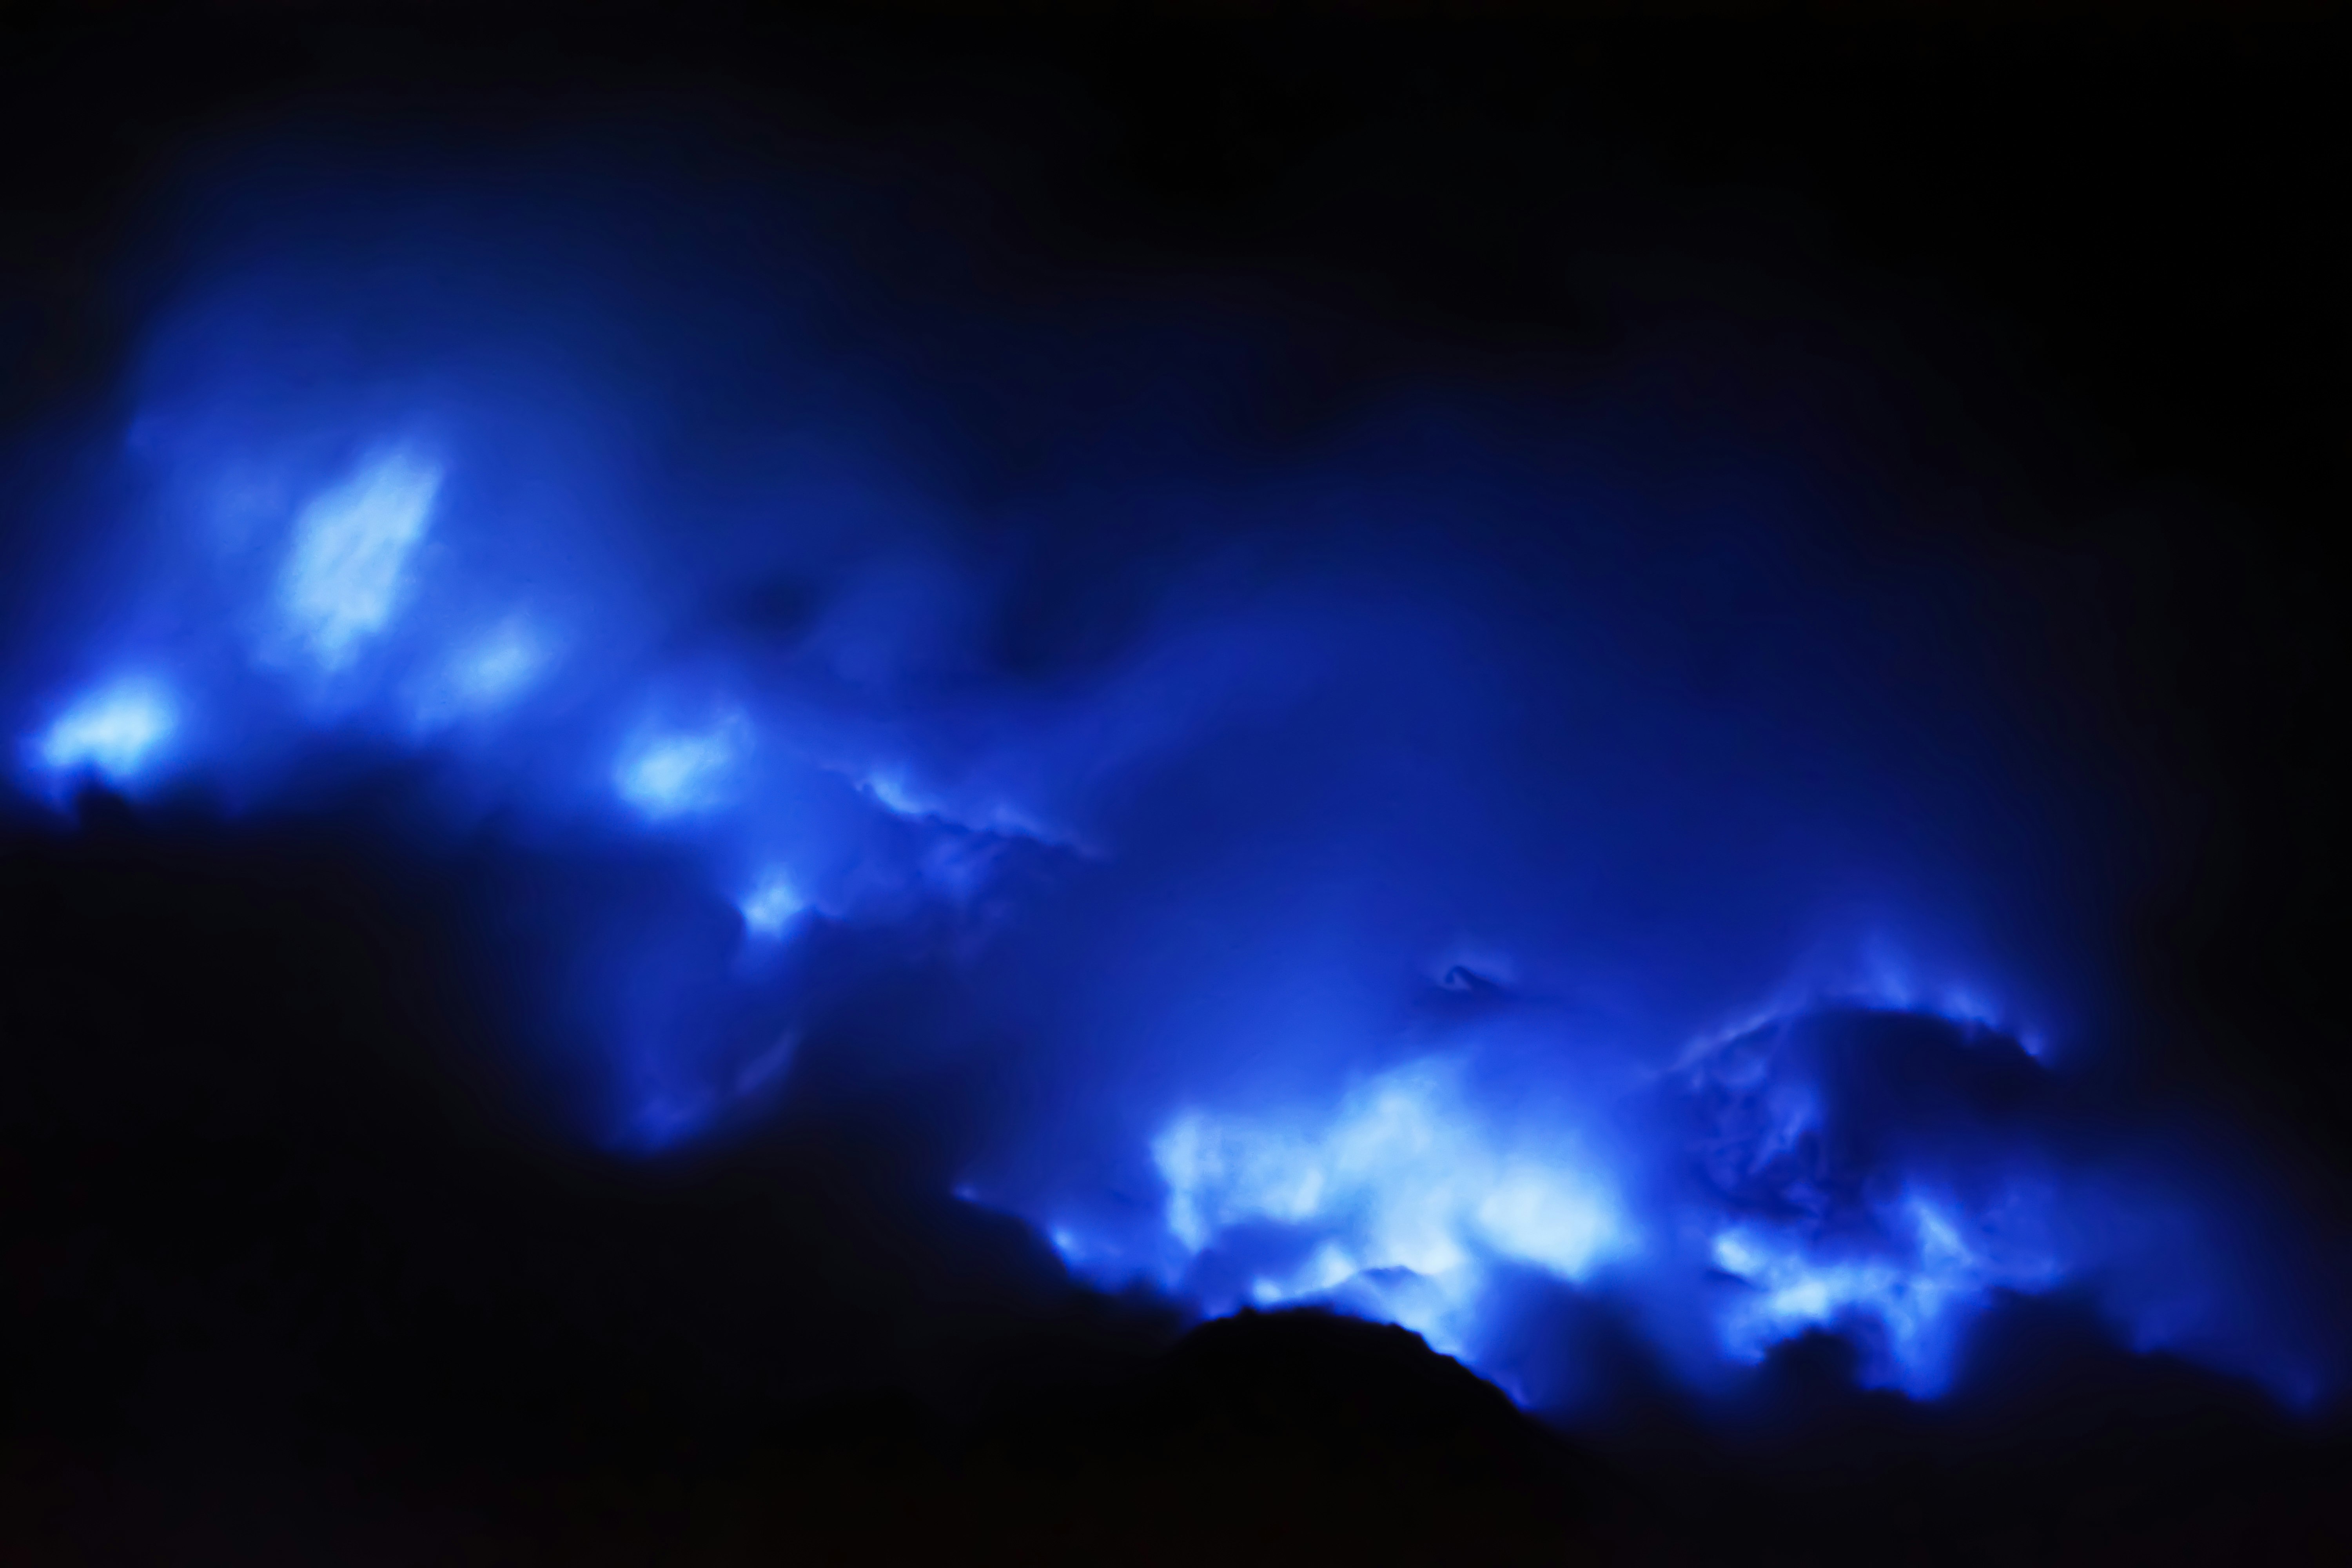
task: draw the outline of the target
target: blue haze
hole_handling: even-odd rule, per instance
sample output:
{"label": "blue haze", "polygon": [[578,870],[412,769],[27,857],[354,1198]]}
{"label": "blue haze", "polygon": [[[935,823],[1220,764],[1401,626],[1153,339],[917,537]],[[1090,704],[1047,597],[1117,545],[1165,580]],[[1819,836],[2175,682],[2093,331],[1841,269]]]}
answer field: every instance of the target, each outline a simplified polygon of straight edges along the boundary
{"label": "blue haze", "polygon": [[[2000,581],[1962,546],[1895,525],[1918,497],[1899,459],[1839,430],[1809,363],[1769,345],[1644,346],[1543,375],[1397,371],[1283,425],[1283,367],[1311,351],[1282,312],[1171,280],[1055,273],[1019,291],[954,274],[985,243],[734,164],[687,183],[652,152],[583,147],[468,163],[245,149],[190,175],[152,316],[95,483],[49,499],[43,606],[5,649],[19,792],[56,810],[89,777],[141,799],[194,790],[226,819],[293,808],[341,759],[408,758],[432,837],[511,838],[560,859],[644,851],[666,882],[642,907],[513,889],[567,963],[511,978],[544,1008],[569,1134],[635,1158],[755,1125],[800,1079],[864,971],[944,976],[954,1015],[862,1030],[856,1070],[877,1081],[978,1053],[994,1086],[955,1154],[960,1194],[1034,1224],[1084,1282],[1163,1290],[1204,1312],[1309,1300],[1406,1323],[1540,1404],[1567,1396],[1505,1366],[1496,1304],[1530,1274],[1626,1313],[1691,1388],[1729,1389],[1777,1344],[1815,1330],[1851,1336],[1863,1382],[1931,1399],[1962,1372],[1970,1323],[2002,1298],[2067,1291],[2134,1351],[2179,1352],[2306,1404],[2337,1386],[2325,1297],[2297,1295],[2296,1240],[2258,1240],[2264,1182],[2215,1142],[2087,1110],[2078,1078],[2124,1016],[2101,942],[2113,859],[2137,827],[2001,613]],[[1713,357],[1748,389],[1691,400]]]}

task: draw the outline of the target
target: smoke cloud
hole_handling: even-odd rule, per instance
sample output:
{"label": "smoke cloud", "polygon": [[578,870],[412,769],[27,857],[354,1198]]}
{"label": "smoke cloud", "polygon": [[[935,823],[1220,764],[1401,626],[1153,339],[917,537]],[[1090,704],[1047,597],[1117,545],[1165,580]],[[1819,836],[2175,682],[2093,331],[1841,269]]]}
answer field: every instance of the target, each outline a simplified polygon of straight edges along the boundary
{"label": "smoke cloud", "polygon": [[1162,1292],[1199,1312],[1309,1300],[1412,1326],[1540,1406],[1574,1403],[1579,1381],[1522,1353],[1530,1283],[1622,1318],[1681,1384],[1721,1393],[1792,1339],[1846,1336],[1861,1382],[1932,1400],[1966,1377],[1971,1325],[2007,1300],[2080,1300],[2131,1351],[2180,1353],[2309,1405],[2343,1370],[2308,1240],[2273,1215],[2262,1163],[2222,1132],[2116,1112],[2091,1087],[2129,1016],[2098,933],[2122,897],[2111,867],[2148,825],[2039,665],[1986,562],[1899,521],[1932,481],[1842,410],[1843,365],[1693,316],[1576,364],[1385,372],[1314,392],[1315,335],[1276,306],[1163,277],[1106,282],[1034,259],[1015,288],[992,237],[663,131],[457,160],[343,144],[237,146],[189,174],[152,241],[162,287],[115,426],[40,517],[41,602],[5,650],[18,791],[67,831],[83,784],[237,822],[291,811],[370,770],[393,769],[420,845],[489,847],[496,919],[534,934],[506,984],[539,1026],[516,1041],[562,1135],[634,1160],[757,1131],[778,1106],[959,1083],[932,1152],[940,1184],[1036,1227],[1081,1281]]}

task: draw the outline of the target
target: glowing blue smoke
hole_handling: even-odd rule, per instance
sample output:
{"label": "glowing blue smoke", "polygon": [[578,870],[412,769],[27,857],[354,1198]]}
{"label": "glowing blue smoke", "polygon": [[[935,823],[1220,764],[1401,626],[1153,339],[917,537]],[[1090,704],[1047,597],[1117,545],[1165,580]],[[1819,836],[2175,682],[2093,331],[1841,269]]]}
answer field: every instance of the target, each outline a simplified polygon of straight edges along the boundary
{"label": "glowing blue smoke", "polygon": [[[1448,1063],[1426,1059],[1391,1070],[1350,1091],[1327,1124],[1301,1130],[1279,1121],[1182,1114],[1152,1142],[1153,1161],[1165,1184],[1167,1231],[1192,1261],[1234,1229],[1255,1225],[1281,1227],[1288,1242],[1246,1280],[1246,1298],[1262,1305],[1348,1291],[1452,1351],[1466,1344],[1459,1318],[1475,1311],[1483,1264],[1497,1258],[1530,1263],[1572,1282],[1637,1241],[1597,1159],[1579,1159],[1573,1142],[1558,1134],[1516,1146],[1465,1101]],[[1206,1298],[1237,1304],[1210,1281]]]}
{"label": "glowing blue smoke", "polygon": [[278,592],[289,633],[301,651],[323,671],[341,670],[392,623],[407,592],[411,558],[426,532],[443,475],[439,467],[410,452],[396,451],[370,458],[356,475],[310,501],[296,520]]}
{"label": "glowing blue smoke", "polygon": [[493,714],[521,699],[549,671],[556,657],[547,639],[524,616],[511,616],[459,647],[420,685],[415,714],[421,726],[435,727],[476,716]]}
{"label": "glowing blue smoke", "polygon": [[151,681],[130,679],[108,686],[74,702],[39,734],[28,748],[39,769],[54,782],[68,782],[78,774],[91,773],[119,786],[132,784],[147,768],[156,765],[177,721],[173,706],[162,689]]}
{"label": "glowing blue smoke", "polygon": [[1748,1361],[1759,1360],[1771,1345],[1809,1330],[1838,1328],[1857,1321],[1874,1330],[1884,1342],[1863,1373],[1869,1382],[1895,1384],[1918,1395],[1938,1393],[1949,1375],[1957,1334],[1966,1317],[1996,1288],[2032,1290],[2053,1284],[2061,1271],[2048,1257],[1990,1259],[1962,1239],[1958,1224],[1930,1203],[1913,1197],[1889,1228],[1900,1238],[1891,1252],[1874,1249],[1844,1256],[1832,1247],[1812,1251],[1783,1236],[1735,1226],[1716,1235],[1710,1253],[1717,1267],[1748,1289],[1723,1313],[1721,1330],[1726,1352]]}
{"label": "glowing blue smoke", "polygon": [[[791,1095],[859,974],[946,974],[957,1018],[863,1030],[856,1069],[881,1080],[987,1037],[1014,1042],[1004,1104],[981,1111],[966,1194],[1034,1222],[1083,1279],[1149,1281],[1207,1310],[1314,1299],[1408,1323],[1481,1365],[1496,1355],[1497,1302],[1528,1275],[1633,1310],[1693,1384],[1709,1385],[1813,1330],[1853,1337],[1864,1381],[1932,1397],[1960,1374],[1971,1322],[2004,1292],[2085,1291],[2124,1339],[2308,1390],[2337,1368],[2226,1259],[2240,1200],[2208,1193],[2214,1162],[2147,1157],[2068,1108],[2066,1034],[2104,1003],[2085,947],[2087,838],[2025,675],[2011,679],[1965,562],[1865,562],[1838,544],[1839,487],[1686,412],[1552,408],[1462,386],[1402,389],[1344,433],[1276,459],[1240,458],[1159,404],[1024,384],[990,347],[915,385],[843,344],[792,284],[824,260],[743,190],[646,219],[641,184],[562,178],[520,207],[499,179],[426,175],[210,192],[226,244],[157,321],[123,458],[131,512],[90,517],[92,605],[17,649],[27,774],[53,801],[83,774],[144,787],[179,778],[264,805],[310,788],[305,759],[401,748],[433,760],[436,802],[582,861],[634,845],[655,868],[617,893],[519,888],[518,907],[573,959],[518,977],[600,1094],[581,1136],[633,1150],[671,1145]],[[1055,466],[1024,487],[954,471],[968,388],[1052,408]],[[1121,331],[1036,322],[1037,364],[1115,363],[1109,384],[1174,374],[1121,358]],[[87,690],[36,671],[152,671]],[[950,330],[873,307],[872,333]],[[1246,329],[1178,314],[1171,338]]]}
{"label": "glowing blue smoke", "polygon": [[739,715],[729,715],[699,730],[653,733],[629,746],[614,773],[615,788],[624,800],[648,819],[656,820],[713,808],[723,804],[730,779],[750,742],[748,723]]}
{"label": "glowing blue smoke", "polygon": [[779,872],[771,872],[741,901],[740,906],[747,930],[760,937],[774,941],[785,934],[792,921],[807,908],[787,876]]}

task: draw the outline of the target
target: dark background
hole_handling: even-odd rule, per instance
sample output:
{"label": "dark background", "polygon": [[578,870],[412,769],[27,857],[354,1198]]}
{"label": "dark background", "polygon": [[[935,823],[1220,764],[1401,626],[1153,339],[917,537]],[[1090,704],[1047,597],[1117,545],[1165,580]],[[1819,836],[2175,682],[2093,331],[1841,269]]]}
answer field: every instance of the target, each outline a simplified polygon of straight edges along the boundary
{"label": "dark background", "polygon": [[[142,280],[122,259],[171,162],[196,140],[315,113],[413,135],[687,104],[760,139],[891,177],[950,218],[968,200],[1056,268],[1178,275],[1377,331],[1349,332],[1266,426],[1344,416],[1350,386],[1401,374],[1608,354],[1653,293],[1706,299],[1718,321],[1791,321],[1820,300],[1879,356],[1927,367],[1892,401],[1856,405],[1956,479],[1948,507],[1904,510],[1886,527],[1949,531],[2016,581],[2060,679],[2119,694],[2131,728],[2104,740],[2169,779],[2192,850],[2113,937],[2140,994],[2134,1070],[2180,1097],[2227,1098],[2313,1173],[2318,1223],[2340,1230],[2352,1078],[2339,1018],[2341,540],[2352,506],[2345,27],[2321,15],[2274,10],[1502,7],[1434,20],[1403,6],[866,11],[828,16],[692,6],[15,7],[0,41],[0,514],[56,477],[44,436],[108,414],[138,325]],[[1462,1552],[1949,1559],[2308,1560],[2346,1531],[2332,1438],[2284,1426],[2227,1388],[2019,1335],[2068,1371],[2034,1404],[1933,1421],[1832,1394],[1836,1372],[1790,1357],[1792,1409],[1766,1443],[1697,1435],[1667,1409],[1612,1444],[1565,1447],[1387,1330],[1258,1322],[1192,1341],[1171,1363],[1166,1310],[1073,1294],[1035,1237],[948,1204],[911,1177],[920,1129],[839,1114],[652,1171],[609,1169],[537,1133],[496,1071],[502,1000],[461,942],[465,870],[414,871],[348,850],[367,798],[235,839],[95,799],[72,837],[11,823],[0,889],[0,1542],[21,1561],[662,1560],[774,1556],[817,1537],[851,1554],[1053,1555]],[[975,429],[1012,464],[1051,427],[980,409]],[[1991,468],[2042,504],[2004,510],[1968,486]]]}

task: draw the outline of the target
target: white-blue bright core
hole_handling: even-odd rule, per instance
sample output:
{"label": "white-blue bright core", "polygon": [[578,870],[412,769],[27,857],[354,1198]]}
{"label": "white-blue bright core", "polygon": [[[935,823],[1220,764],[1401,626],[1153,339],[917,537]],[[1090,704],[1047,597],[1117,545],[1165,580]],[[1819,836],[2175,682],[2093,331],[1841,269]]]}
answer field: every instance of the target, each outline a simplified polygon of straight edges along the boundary
{"label": "white-blue bright core", "polygon": [[55,776],[90,773],[120,785],[133,781],[152,763],[177,725],[176,712],[168,696],[159,686],[145,680],[129,679],[103,688],[72,705],[41,734],[33,749],[40,767]]}
{"label": "white-blue bright core", "polygon": [[350,479],[308,503],[295,523],[293,542],[279,582],[278,597],[289,633],[311,663],[327,673],[341,669],[393,622],[404,598],[413,557],[428,527],[444,475],[439,465],[403,448],[373,458]]}

